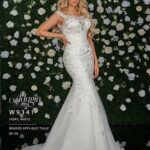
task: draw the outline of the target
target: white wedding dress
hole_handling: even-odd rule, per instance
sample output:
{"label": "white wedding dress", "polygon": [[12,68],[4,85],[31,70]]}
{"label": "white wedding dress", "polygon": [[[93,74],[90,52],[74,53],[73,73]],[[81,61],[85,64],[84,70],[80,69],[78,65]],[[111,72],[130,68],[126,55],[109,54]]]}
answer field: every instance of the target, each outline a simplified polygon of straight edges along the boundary
{"label": "white wedding dress", "polygon": [[59,10],[54,13],[58,13],[64,20],[64,25],[58,25],[63,34],[65,34],[70,43],[65,47],[63,55],[63,59],[64,65],[67,71],[73,80],[73,83],[68,95],[59,113],[49,134],[45,143],[33,145],[22,149],[23,150],[121,150],[124,148],[120,148],[119,142],[115,140],[113,136],[110,128],[108,122],[105,110],[100,97],[96,89],[94,82],[93,73],[94,75],[93,57],[92,50],[87,40],[87,32],[91,24],[90,20],[84,16],[80,16],[68,15]]}

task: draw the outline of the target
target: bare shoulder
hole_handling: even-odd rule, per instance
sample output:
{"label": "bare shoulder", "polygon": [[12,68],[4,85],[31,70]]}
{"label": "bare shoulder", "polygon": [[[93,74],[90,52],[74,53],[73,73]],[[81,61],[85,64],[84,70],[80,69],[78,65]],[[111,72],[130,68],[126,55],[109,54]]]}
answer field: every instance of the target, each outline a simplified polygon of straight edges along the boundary
{"label": "bare shoulder", "polygon": [[88,8],[82,8],[82,10],[81,11],[83,15],[89,15],[89,13],[87,9]]}

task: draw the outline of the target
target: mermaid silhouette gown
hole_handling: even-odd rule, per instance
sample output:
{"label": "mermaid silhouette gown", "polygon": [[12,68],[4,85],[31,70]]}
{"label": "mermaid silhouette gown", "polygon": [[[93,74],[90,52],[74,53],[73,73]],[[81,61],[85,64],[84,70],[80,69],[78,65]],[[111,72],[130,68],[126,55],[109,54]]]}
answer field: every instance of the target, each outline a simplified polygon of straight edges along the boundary
{"label": "mermaid silhouette gown", "polygon": [[96,89],[94,82],[93,73],[94,69],[92,49],[88,43],[87,38],[87,32],[91,24],[90,20],[84,16],[80,16],[68,15],[59,10],[54,13],[58,13],[64,20],[64,25],[58,25],[63,34],[65,34],[70,43],[65,46],[63,56],[63,60],[66,70],[73,80],[73,83],[64,103],[48,135],[45,143],[33,145],[22,149],[23,150],[121,150],[120,146],[118,141],[116,142],[113,136],[110,128],[108,122],[105,110],[100,97]]}

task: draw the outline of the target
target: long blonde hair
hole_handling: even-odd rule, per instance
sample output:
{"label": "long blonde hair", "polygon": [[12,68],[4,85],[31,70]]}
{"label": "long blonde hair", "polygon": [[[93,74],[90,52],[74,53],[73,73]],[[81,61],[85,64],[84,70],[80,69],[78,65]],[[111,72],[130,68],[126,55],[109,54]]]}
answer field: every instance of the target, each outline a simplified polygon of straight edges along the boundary
{"label": "long blonde hair", "polygon": [[[77,5],[76,10],[80,15],[81,13],[82,8],[86,8],[86,9],[88,13],[85,17],[89,18],[90,22],[91,20],[91,25],[89,29],[89,33],[88,36],[92,38],[93,38],[93,37],[95,34],[95,27],[96,25],[92,18],[92,17],[89,12],[88,9],[88,4],[86,0],[80,0],[78,6]],[[66,9],[68,6],[69,5],[68,0],[58,0],[57,4],[55,5],[57,5],[57,9],[61,11]],[[57,26],[55,26],[54,28],[53,26],[52,32],[56,33],[60,33],[61,32]]]}

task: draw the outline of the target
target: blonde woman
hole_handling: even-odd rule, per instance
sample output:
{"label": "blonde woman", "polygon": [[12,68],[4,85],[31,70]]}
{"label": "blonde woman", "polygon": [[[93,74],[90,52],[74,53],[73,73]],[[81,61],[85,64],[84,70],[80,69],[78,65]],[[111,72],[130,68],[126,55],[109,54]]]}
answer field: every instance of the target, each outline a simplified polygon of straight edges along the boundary
{"label": "blonde woman", "polygon": [[[67,71],[73,80],[73,84],[65,101],[46,140],[45,144],[39,144],[27,147],[22,150],[120,150],[118,142],[116,142],[113,136],[110,128],[108,122],[105,110],[100,97],[97,91],[94,83],[94,79],[98,76],[99,72],[98,62],[94,46],[92,39],[94,34],[95,25],[88,11],[88,4],[86,0],[59,0],[57,4],[58,9],[44,22],[40,25],[36,32],[37,36],[52,38],[58,38],[64,42],[64,48],[63,59],[64,65]],[[47,31],[52,28],[52,32]]]}

